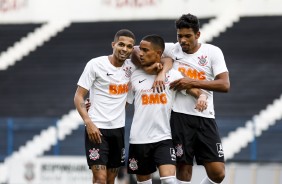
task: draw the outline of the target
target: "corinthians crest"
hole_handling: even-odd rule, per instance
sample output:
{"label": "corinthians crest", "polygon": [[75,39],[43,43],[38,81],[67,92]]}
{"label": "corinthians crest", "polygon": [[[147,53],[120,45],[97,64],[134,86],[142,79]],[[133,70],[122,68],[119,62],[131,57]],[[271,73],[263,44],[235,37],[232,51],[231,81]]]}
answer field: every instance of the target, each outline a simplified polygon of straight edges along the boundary
{"label": "corinthians crest", "polygon": [[205,66],[208,62],[206,58],[208,57],[206,56],[201,55],[203,56],[197,58],[199,59],[199,60],[198,64],[202,66]]}
{"label": "corinthians crest", "polygon": [[89,157],[91,160],[95,160],[99,159],[100,155],[99,154],[99,149],[92,148],[94,149],[91,150],[90,148],[89,153],[90,151]]}
{"label": "corinthians crest", "polygon": [[131,68],[132,67],[126,67],[122,69],[125,71],[125,76],[128,78],[130,78],[132,73]]}
{"label": "corinthians crest", "polygon": [[177,144],[177,146],[175,148],[176,152],[176,156],[179,157],[181,157],[183,155],[183,151],[182,144]]}
{"label": "corinthians crest", "polygon": [[131,159],[129,159],[130,164],[129,162],[129,168],[134,171],[138,169],[137,161],[138,163],[138,161],[133,158]]}

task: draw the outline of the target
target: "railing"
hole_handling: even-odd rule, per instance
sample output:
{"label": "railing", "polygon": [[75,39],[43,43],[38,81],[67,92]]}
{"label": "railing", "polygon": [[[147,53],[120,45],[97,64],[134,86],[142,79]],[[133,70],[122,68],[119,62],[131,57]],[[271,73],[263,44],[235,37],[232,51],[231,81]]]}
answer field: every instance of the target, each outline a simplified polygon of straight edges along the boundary
{"label": "railing", "polygon": [[[34,136],[38,134],[43,130],[50,126],[55,126],[56,128],[58,118],[40,118],[13,118],[9,117],[7,118],[0,118],[0,162],[4,160],[7,156],[9,156],[15,151],[19,149],[20,147],[25,145],[27,141],[31,140]],[[57,143],[53,148],[53,155],[59,155],[59,141],[57,141]]]}

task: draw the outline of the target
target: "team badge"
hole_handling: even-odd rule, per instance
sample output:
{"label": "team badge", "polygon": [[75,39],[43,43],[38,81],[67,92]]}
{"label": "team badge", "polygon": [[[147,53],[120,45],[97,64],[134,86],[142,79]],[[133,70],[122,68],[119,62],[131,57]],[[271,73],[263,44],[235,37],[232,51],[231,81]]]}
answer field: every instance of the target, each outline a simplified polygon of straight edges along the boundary
{"label": "team badge", "polygon": [[165,84],[168,84],[169,82],[170,75],[167,75],[165,78]]}
{"label": "team badge", "polygon": [[198,64],[202,66],[205,66],[208,62],[206,58],[208,57],[206,56],[201,55],[203,56],[197,58],[199,59],[199,60]]}
{"label": "team badge", "polygon": [[130,164],[129,162],[129,168],[134,171],[138,169],[138,164],[137,163],[138,161],[133,158],[131,159],[129,159]]}
{"label": "team badge", "polygon": [[122,148],[121,153],[121,163],[124,163],[125,161],[125,148]]}
{"label": "team badge", "polygon": [[91,160],[95,160],[99,159],[100,155],[99,153],[99,149],[92,148],[94,149],[92,151],[90,148],[89,153],[90,151],[89,157]]}
{"label": "team badge", "polygon": [[216,143],[218,154],[219,157],[223,157],[224,155],[224,153],[223,148],[221,143]]}
{"label": "team badge", "polygon": [[125,71],[125,75],[128,79],[129,77],[130,79],[132,72],[131,68],[133,67],[126,67],[122,69]]}
{"label": "team badge", "polygon": [[175,149],[174,148],[170,148],[170,152],[171,158],[172,161],[176,161],[176,156]]}
{"label": "team badge", "polygon": [[183,151],[182,144],[177,144],[176,148],[175,146],[176,151],[176,155],[177,157],[181,157],[183,155]]}

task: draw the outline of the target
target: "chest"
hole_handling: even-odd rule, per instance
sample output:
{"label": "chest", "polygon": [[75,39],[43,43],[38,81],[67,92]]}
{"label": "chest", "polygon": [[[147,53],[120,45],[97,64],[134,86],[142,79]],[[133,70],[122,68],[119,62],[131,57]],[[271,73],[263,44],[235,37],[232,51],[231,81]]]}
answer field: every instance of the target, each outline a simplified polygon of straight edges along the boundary
{"label": "chest", "polygon": [[211,76],[213,72],[212,65],[212,61],[207,55],[199,54],[200,55],[187,56],[181,57],[183,58],[176,57],[174,61],[173,68],[177,70],[183,74],[183,75],[193,79],[201,80],[205,80],[207,76]]}

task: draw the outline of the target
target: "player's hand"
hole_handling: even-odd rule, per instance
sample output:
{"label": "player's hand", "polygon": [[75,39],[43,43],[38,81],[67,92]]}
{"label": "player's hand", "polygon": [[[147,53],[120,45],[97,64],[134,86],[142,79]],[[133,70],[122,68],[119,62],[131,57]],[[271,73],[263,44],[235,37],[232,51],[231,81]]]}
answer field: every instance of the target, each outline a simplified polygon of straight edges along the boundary
{"label": "player's hand", "polygon": [[101,135],[102,137],[102,135],[100,131],[96,126],[94,123],[90,122],[91,123],[87,123],[86,126],[87,133],[90,141],[94,142],[95,143],[102,143]]}
{"label": "player's hand", "polygon": [[163,65],[160,63],[155,63],[156,72],[158,73],[163,69]]}
{"label": "player's hand", "polygon": [[165,89],[165,74],[161,72],[156,76],[156,77],[152,87],[154,93],[156,91],[159,93],[163,92]]}
{"label": "player's hand", "polygon": [[207,109],[207,98],[208,98],[206,94],[201,94],[197,100],[195,108],[196,109],[200,112],[202,112]]}
{"label": "player's hand", "polygon": [[88,113],[89,110],[91,105],[90,99],[88,97],[85,102],[85,106]]}
{"label": "player's hand", "polygon": [[194,80],[189,78],[190,77],[185,77],[174,81],[170,83],[170,89],[171,89],[175,90],[180,91],[184,89],[188,90],[194,87],[193,84]]}

